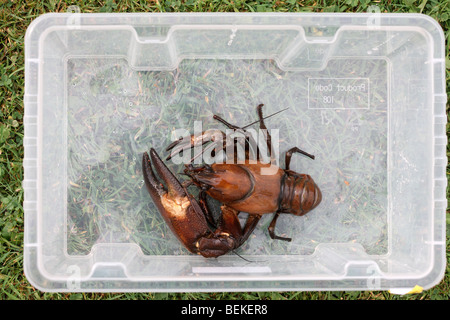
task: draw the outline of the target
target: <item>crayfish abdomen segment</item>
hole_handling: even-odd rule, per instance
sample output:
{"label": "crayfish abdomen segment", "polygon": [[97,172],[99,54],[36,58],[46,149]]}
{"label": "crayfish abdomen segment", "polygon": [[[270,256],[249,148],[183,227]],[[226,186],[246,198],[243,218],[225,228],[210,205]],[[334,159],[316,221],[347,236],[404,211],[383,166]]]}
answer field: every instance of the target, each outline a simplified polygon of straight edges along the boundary
{"label": "crayfish abdomen segment", "polygon": [[322,199],[321,191],[312,178],[306,174],[301,174],[290,171],[286,171],[286,175],[283,182],[280,205],[280,211],[286,213],[290,213],[301,216],[312,210],[319,205]]}

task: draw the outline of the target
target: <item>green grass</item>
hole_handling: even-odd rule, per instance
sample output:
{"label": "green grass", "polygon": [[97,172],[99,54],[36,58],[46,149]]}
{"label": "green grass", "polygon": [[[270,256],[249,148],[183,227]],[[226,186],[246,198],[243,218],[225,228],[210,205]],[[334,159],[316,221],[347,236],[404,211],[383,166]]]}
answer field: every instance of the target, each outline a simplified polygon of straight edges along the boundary
{"label": "green grass", "polygon": [[[385,291],[319,292],[264,292],[228,293],[132,293],[128,294],[90,293],[66,293],[44,293],[32,287],[23,274],[23,192],[21,185],[23,174],[22,162],[23,156],[23,112],[24,76],[24,37],[26,29],[32,20],[47,12],[67,12],[67,3],[62,1],[48,1],[44,3],[39,1],[15,2],[0,0],[0,190],[0,299],[194,299],[233,299],[237,300],[252,299],[279,299],[283,300],[302,299],[375,299],[379,300],[412,299],[450,299],[450,269],[448,265],[445,278],[436,286],[422,293],[405,296],[392,295]],[[382,12],[418,12],[430,15],[438,21],[444,30],[446,39],[447,93],[450,93],[450,60],[449,56],[450,30],[450,1],[424,0],[414,0],[373,2],[364,0],[330,1],[311,0],[299,1],[200,1],[196,0],[178,1],[81,1],[77,3],[82,12],[203,12],[265,12],[269,11],[286,12],[365,12],[370,5],[378,5]],[[92,239],[74,239],[72,250],[84,252]],[[449,234],[450,215],[447,211],[447,238]],[[447,239],[447,253],[450,245]],[[447,125],[447,136],[450,127]],[[447,177],[450,172],[447,167]]]}

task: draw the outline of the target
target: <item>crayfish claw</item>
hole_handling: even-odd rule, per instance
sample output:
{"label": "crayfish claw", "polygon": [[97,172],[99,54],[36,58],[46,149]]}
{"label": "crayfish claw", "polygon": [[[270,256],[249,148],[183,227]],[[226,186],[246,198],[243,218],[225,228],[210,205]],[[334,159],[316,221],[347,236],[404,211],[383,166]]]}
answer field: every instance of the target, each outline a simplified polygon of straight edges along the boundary
{"label": "crayfish claw", "polygon": [[150,195],[154,202],[157,206],[159,210],[163,209],[161,201],[161,197],[167,192],[164,186],[159,182],[154,173],[152,167],[151,163],[150,158],[146,151],[143,155],[142,166],[144,181],[147,189]]}
{"label": "crayfish claw", "polygon": [[152,147],[150,150],[150,157],[154,167],[156,171],[163,181],[166,183],[169,194],[174,197],[184,197],[187,195],[183,186],[173,174],[166,166],[162,161],[159,156]]}
{"label": "crayfish claw", "polygon": [[[185,246],[190,252],[197,253],[196,242],[201,238],[212,232],[209,228],[203,211],[198,203],[186,190],[186,186],[179,182],[178,180],[162,161],[156,151],[152,148],[149,153],[143,153],[143,173],[145,184],[150,195],[166,223],[174,234]],[[160,182],[154,172],[156,171],[163,183]]]}

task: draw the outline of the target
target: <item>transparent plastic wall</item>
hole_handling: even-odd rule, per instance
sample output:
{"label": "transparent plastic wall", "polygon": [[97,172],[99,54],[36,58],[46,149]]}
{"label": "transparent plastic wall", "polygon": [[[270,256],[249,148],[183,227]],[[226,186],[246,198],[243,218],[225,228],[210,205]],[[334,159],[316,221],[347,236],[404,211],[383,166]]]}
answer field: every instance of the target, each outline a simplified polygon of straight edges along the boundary
{"label": "transparent plastic wall", "polygon": [[[316,14],[49,14],[39,18],[27,29],[26,46],[24,205],[26,218],[25,271],[29,280],[39,289],[54,291],[158,291],[391,289],[434,286],[442,277],[445,267],[445,199],[446,134],[443,35],[437,23],[424,15]],[[266,233],[272,215],[264,217],[251,237],[238,251],[216,259],[207,259],[188,253],[170,232],[143,186],[141,155],[152,146],[160,153],[174,138],[174,131],[183,128],[192,132],[196,121],[200,121],[204,129],[219,127],[211,116],[218,113],[233,124],[244,125],[256,120],[255,106],[264,102],[266,115],[289,108],[266,122],[268,127],[278,129],[280,154],[295,145],[316,155],[315,161],[295,156],[290,168],[298,172],[310,174],[322,190],[323,200],[320,206],[304,217],[281,215],[276,231],[293,238],[292,242],[274,241]],[[179,165],[167,163],[174,172],[182,172]]]}

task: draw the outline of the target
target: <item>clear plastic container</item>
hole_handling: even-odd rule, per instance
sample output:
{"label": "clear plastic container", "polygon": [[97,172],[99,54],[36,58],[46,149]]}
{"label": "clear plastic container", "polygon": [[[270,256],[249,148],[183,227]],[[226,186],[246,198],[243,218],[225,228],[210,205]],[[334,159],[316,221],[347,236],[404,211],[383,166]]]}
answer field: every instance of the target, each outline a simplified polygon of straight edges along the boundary
{"label": "clear plastic container", "polygon": [[[35,287],[45,291],[171,291],[408,290],[416,285],[426,289],[438,283],[445,273],[446,143],[444,35],[438,24],[428,16],[413,14],[280,14],[177,13],[173,14],[68,14],[45,14],[32,22],[26,33],[24,147],[25,275]],[[148,194],[143,181],[141,165],[142,154],[153,146],[161,155],[180,129],[193,133],[196,121],[201,121],[203,129],[222,128],[212,117],[216,113],[231,123],[242,126],[257,120],[255,107],[263,102],[265,115],[289,108],[265,121],[268,129],[277,129],[281,164],[283,168],[283,153],[294,145],[316,156],[315,161],[294,154],[290,169],[311,175],[322,190],[323,199],[318,208],[304,216],[281,215],[277,224],[277,233],[293,238],[292,242],[272,240],[266,231],[273,215],[265,215],[247,242],[235,252],[211,260],[189,253],[168,229]],[[181,167],[168,161],[168,167],[178,174]]]}

